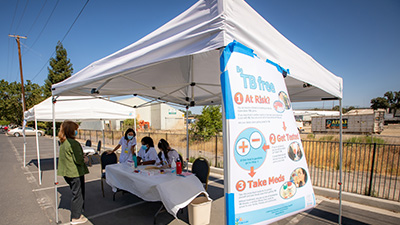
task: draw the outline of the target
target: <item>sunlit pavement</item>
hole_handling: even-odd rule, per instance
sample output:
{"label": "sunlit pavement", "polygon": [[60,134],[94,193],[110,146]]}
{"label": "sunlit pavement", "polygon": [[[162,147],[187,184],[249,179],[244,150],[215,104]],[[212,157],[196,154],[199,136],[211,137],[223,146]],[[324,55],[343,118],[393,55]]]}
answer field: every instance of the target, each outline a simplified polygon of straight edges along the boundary
{"label": "sunlit pavement", "polygon": [[[2,178],[0,182],[1,220],[0,224],[55,224],[56,213],[55,202],[53,159],[53,140],[48,137],[40,137],[39,141],[42,176],[42,184],[39,186],[39,178],[35,137],[27,137],[26,158],[26,167],[23,166],[23,138],[9,137],[4,134],[0,134],[0,171]],[[141,199],[129,193],[117,193],[115,202],[112,198],[113,194],[109,186],[105,183],[105,198],[102,197],[100,178],[100,167],[98,159],[94,157],[92,166],[88,168],[91,173],[85,176],[86,184],[85,210],[84,215],[90,220],[85,224],[153,224],[153,216],[161,206],[161,202],[145,202]],[[400,224],[400,213],[349,202],[343,201],[342,208],[342,224]],[[274,223],[279,225],[288,224],[337,224],[338,220],[339,207],[338,200],[317,195],[316,197],[317,205],[314,209],[289,217]],[[213,200],[210,224],[217,225],[224,224],[224,203],[223,176],[218,174],[211,174],[208,191]],[[59,183],[57,191],[58,205],[58,219],[60,224],[69,224],[70,215],[69,204],[71,194],[69,188],[62,177],[57,177]],[[157,215],[156,224],[189,224],[188,211],[185,207],[178,215],[178,220],[166,212]],[[374,202],[374,197],[369,199]]]}

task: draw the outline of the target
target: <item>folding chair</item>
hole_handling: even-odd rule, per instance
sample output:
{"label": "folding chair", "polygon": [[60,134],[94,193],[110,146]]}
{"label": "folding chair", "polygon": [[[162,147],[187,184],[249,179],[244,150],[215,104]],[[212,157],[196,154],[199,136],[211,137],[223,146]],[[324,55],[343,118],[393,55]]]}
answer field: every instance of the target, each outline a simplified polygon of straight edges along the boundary
{"label": "folding chair", "polygon": [[92,145],[92,143],[90,139],[88,139],[85,144],[85,146],[91,147]]}
{"label": "folding chair", "polygon": [[101,153],[100,155],[101,149],[101,141],[98,141],[97,148],[96,152],[92,155],[90,155],[90,167],[93,162],[93,158],[92,158],[95,154],[99,159],[100,162],[100,157]]}
{"label": "folding chair", "polygon": [[[100,159],[101,165],[101,185],[103,197],[105,197],[104,192],[103,180],[106,180],[106,176],[105,169],[106,166],[111,164],[115,164],[118,162],[117,155],[114,153],[107,154],[107,152],[103,152],[101,155]],[[115,200],[115,197],[114,198]]]}
{"label": "folding chair", "polygon": [[209,176],[210,172],[210,166],[208,162],[205,158],[201,157],[199,157],[193,162],[192,167],[192,173],[196,175],[203,185],[205,185],[205,189],[207,192]]}

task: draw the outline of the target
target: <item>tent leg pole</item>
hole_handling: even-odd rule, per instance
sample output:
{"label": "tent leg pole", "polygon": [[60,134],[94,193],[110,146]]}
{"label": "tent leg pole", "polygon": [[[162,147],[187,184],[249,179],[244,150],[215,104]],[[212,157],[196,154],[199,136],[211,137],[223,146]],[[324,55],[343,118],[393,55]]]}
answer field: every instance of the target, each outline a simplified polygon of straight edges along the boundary
{"label": "tent leg pole", "polygon": [[102,147],[103,149],[103,153],[105,150],[105,130],[104,132],[105,126],[105,122],[103,119],[102,133],[103,139],[103,143]]}
{"label": "tent leg pole", "polygon": [[230,165],[228,153],[229,145],[229,139],[228,141],[229,133],[229,124],[227,120],[226,121],[226,116],[224,104],[222,102],[222,110],[223,134],[223,154],[224,182],[224,197],[225,219],[225,223],[223,224],[228,224],[229,219],[228,216],[228,210],[227,212],[228,207],[227,202],[227,194],[231,193],[230,187],[228,184],[230,181],[230,170],[229,172]]}
{"label": "tent leg pole", "polygon": [[58,186],[57,177],[57,154],[56,147],[57,149],[56,142],[56,132],[55,113],[55,98],[56,97],[52,96],[52,112],[53,130],[53,142],[54,160],[54,181],[55,199],[55,210],[56,214],[55,221],[58,225],[59,222],[58,207],[58,201],[57,184]]}
{"label": "tent leg pole", "polygon": [[342,159],[343,151],[343,146],[342,131],[343,133],[342,126],[343,126],[342,121],[342,99],[339,99],[340,120],[340,144],[339,149],[340,153],[340,167],[339,186],[339,213],[338,224],[341,225],[342,223],[342,183],[342,164],[343,157]]}
{"label": "tent leg pole", "polygon": [[186,109],[186,136],[187,142],[186,157],[186,171],[188,171],[189,166],[188,162],[189,164],[189,139],[188,124],[188,112],[189,106],[187,106]]}
{"label": "tent leg pole", "polygon": [[[42,184],[41,169],[40,154],[39,145],[38,132],[36,132],[36,141],[37,153],[38,167],[39,185],[41,185]],[[36,112],[35,114],[35,127],[36,131],[38,131],[36,115]]]}
{"label": "tent leg pole", "polygon": [[24,140],[23,153],[23,167],[26,167],[26,143],[27,145],[25,131],[26,124],[25,115],[24,113],[23,128],[23,136]]}
{"label": "tent leg pole", "polygon": [[24,154],[23,159],[23,167],[26,167],[26,139],[25,134],[23,134],[24,138],[24,143],[23,150]]}
{"label": "tent leg pole", "polygon": [[[136,110],[135,112],[134,125],[134,129],[137,136],[137,132],[136,119]],[[135,149],[135,153],[137,156],[137,145],[136,143]]]}

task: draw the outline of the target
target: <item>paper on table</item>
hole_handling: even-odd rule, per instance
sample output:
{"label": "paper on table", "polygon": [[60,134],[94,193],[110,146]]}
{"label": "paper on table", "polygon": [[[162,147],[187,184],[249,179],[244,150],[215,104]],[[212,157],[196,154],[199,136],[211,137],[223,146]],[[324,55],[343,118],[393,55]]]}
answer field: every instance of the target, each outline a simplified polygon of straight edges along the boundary
{"label": "paper on table", "polygon": [[179,175],[185,177],[186,177],[194,174],[190,172],[183,172]]}

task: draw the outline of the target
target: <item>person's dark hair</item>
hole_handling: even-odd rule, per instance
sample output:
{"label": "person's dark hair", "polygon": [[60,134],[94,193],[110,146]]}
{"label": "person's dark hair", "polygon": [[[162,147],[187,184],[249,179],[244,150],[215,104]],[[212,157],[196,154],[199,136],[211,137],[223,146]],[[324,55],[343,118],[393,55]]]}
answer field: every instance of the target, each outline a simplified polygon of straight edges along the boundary
{"label": "person's dark hair", "polygon": [[135,137],[136,136],[136,132],[131,128],[128,128],[125,133],[124,138],[125,136],[125,140],[129,141],[128,136],[127,138],[128,134],[128,133],[133,132],[133,136]]}
{"label": "person's dark hair", "polygon": [[154,143],[152,138],[148,136],[144,137],[141,139],[141,143],[142,141],[145,145],[149,145],[149,147],[154,147]]}
{"label": "person's dark hair", "polygon": [[170,149],[171,151],[171,148],[168,142],[164,139],[160,139],[160,141],[158,143],[158,148],[162,150],[164,153],[165,158],[168,160],[169,160],[168,155],[169,154],[167,154]]}

